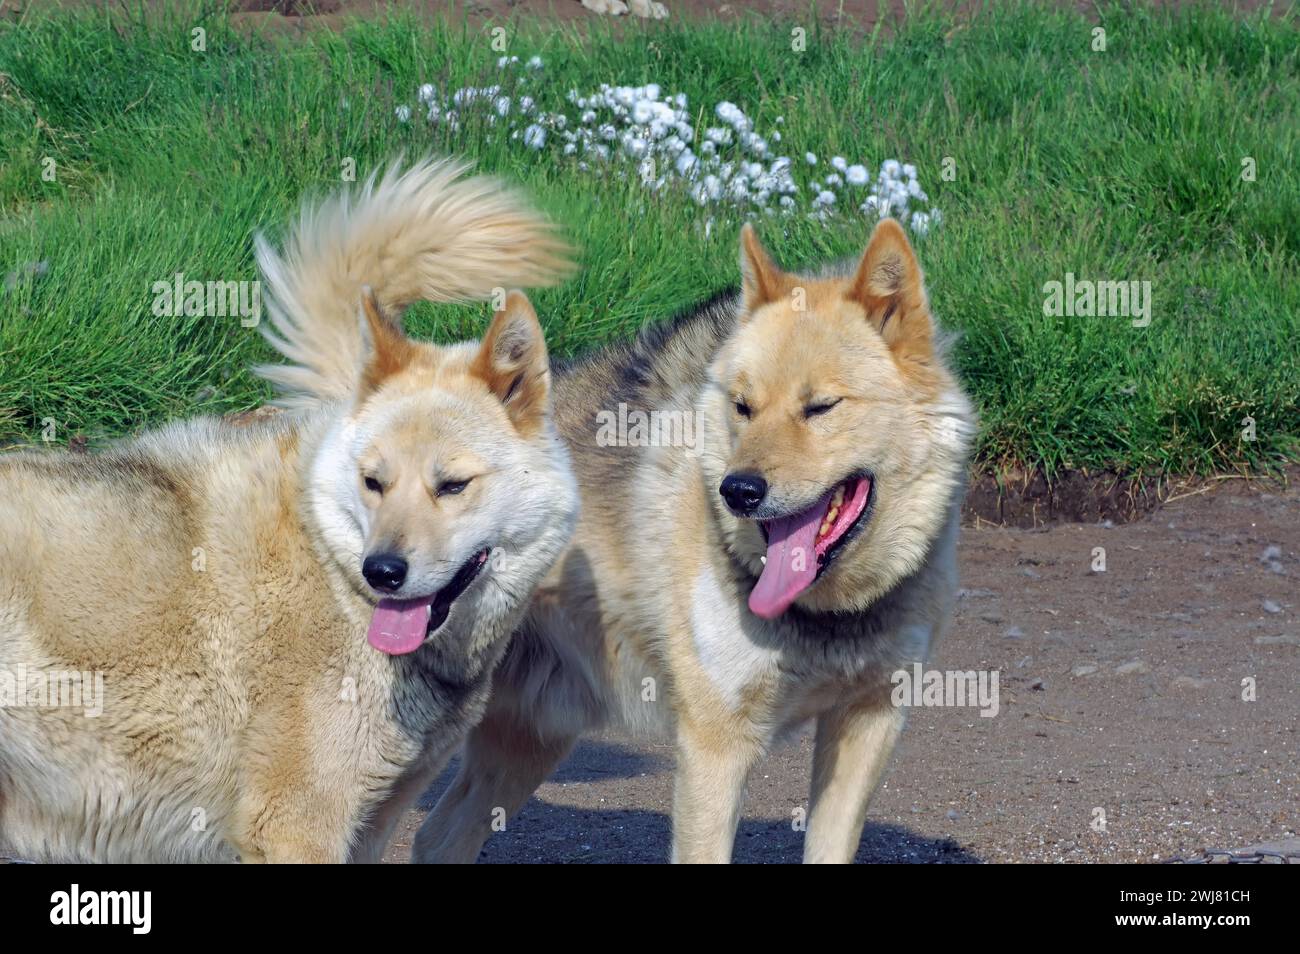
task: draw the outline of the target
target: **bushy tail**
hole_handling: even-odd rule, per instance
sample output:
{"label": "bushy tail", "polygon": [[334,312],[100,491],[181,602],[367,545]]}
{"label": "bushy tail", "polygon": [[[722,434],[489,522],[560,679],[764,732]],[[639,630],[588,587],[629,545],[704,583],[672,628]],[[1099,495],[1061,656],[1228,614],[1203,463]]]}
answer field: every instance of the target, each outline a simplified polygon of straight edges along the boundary
{"label": "bushy tail", "polygon": [[357,380],[363,344],[358,315],[362,286],[370,285],[387,313],[396,317],[415,300],[450,301],[487,298],[496,287],[549,285],[569,269],[568,249],[549,224],[518,195],[490,177],[465,177],[468,162],[426,159],[403,171],[395,162],[378,181],[373,174],[358,191],[342,193],[316,206],[306,205],[279,254],[259,235],[256,244],[269,327],[263,326],[268,341],[291,363],[254,369],[277,387],[281,406],[306,406],[348,397]]}

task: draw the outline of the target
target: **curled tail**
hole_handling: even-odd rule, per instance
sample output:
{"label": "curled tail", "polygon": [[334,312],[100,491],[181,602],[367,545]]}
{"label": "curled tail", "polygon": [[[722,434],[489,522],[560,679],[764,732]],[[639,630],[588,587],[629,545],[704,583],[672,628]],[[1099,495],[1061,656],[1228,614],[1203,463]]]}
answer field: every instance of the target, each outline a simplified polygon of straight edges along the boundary
{"label": "curled tail", "polygon": [[403,171],[396,162],[379,179],[374,173],[357,192],[344,192],[320,204],[305,206],[279,254],[259,235],[255,247],[265,286],[264,300],[269,323],[263,334],[290,364],[259,366],[256,371],[276,386],[280,405],[301,406],[347,398],[351,393],[362,361],[363,340],[357,315],[363,286],[370,285],[388,315],[398,316],[417,299],[440,302],[488,298],[494,288],[551,284],[569,269],[568,248],[542,216],[516,194],[488,176],[465,177],[469,164],[461,161],[426,159]]}

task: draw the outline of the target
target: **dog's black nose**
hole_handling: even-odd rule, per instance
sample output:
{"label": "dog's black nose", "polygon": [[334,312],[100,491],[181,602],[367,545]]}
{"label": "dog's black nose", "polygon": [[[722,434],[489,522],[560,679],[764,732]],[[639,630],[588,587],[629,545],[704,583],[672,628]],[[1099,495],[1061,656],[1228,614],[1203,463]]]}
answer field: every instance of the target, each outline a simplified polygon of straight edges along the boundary
{"label": "dog's black nose", "polygon": [[741,516],[747,516],[753,512],[763,500],[768,488],[766,481],[758,474],[730,474],[724,478],[719,491],[732,511]]}
{"label": "dog's black nose", "polygon": [[408,567],[407,562],[396,554],[379,554],[368,556],[364,559],[362,569],[363,576],[374,589],[387,592],[393,592],[399,589],[404,582]]}

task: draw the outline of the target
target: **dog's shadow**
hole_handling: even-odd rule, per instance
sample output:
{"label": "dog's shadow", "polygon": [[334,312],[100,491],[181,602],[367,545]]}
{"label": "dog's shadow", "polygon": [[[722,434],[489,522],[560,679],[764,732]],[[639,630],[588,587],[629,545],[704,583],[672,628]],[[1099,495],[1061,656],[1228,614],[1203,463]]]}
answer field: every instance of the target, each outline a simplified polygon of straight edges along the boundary
{"label": "dog's shadow", "polygon": [[[612,808],[581,808],[558,804],[534,796],[508,825],[489,839],[480,856],[479,863],[666,863],[671,836],[670,816],[660,811]],[[549,780],[558,784],[604,783],[662,773],[664,797],[671,797],[671,757],[661,757],[611,742],[585,739]],[[896,825],[868,821],[854,861],[861,863],[980,863],[981,859],[950,839],[934,839]],[[802,859],[804,832],[795,830],[789,818],[743,818],[736,837],[733,861],[740,863],[795,863]],[[420,800],[420,809],[429,809],[454,777],[457,767],[454,761]]]}

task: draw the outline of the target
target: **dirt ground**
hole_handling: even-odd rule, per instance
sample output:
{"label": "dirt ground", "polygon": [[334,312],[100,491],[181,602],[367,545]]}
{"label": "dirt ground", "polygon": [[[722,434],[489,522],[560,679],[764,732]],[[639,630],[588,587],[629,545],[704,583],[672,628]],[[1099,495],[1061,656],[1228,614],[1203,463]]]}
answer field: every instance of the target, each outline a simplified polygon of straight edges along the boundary
{"label": "dirt ground", "polygon": [[[1300,490],[1225,481],[1216,488],[1172,502],[1131,525],[1061,524],[1045,529],[967,528],[961,543],[962,595],[952,631],[931,662],[939,669],[997,669],[1000,673],[1000,712],[986,719],[973,709],[914,708],[887,781],[873,804],[857,858],[863,862],[1151,861],[1297,836],[1300,810]],[[673,752],[668,743],[608,734],[586,741],[482,853],[483,862],[662,862],[668,858]],[[740,862],[795,862],[804,836],[791,825],[794,809],[807,807],[811,730],[761,765],[751,780],[735,857]],[[408,816],[386,860],[405,861],[423,809]],[[1255,679],[1257,701],[1243,701],[1242,679]],[[1096,547],[1105,549],[1105,572],[1092,571]],[[1097,808],[1104,812],[1106,831],[1094,830]],[[447,773],[424,802],[429,805],[450,777]]]}

